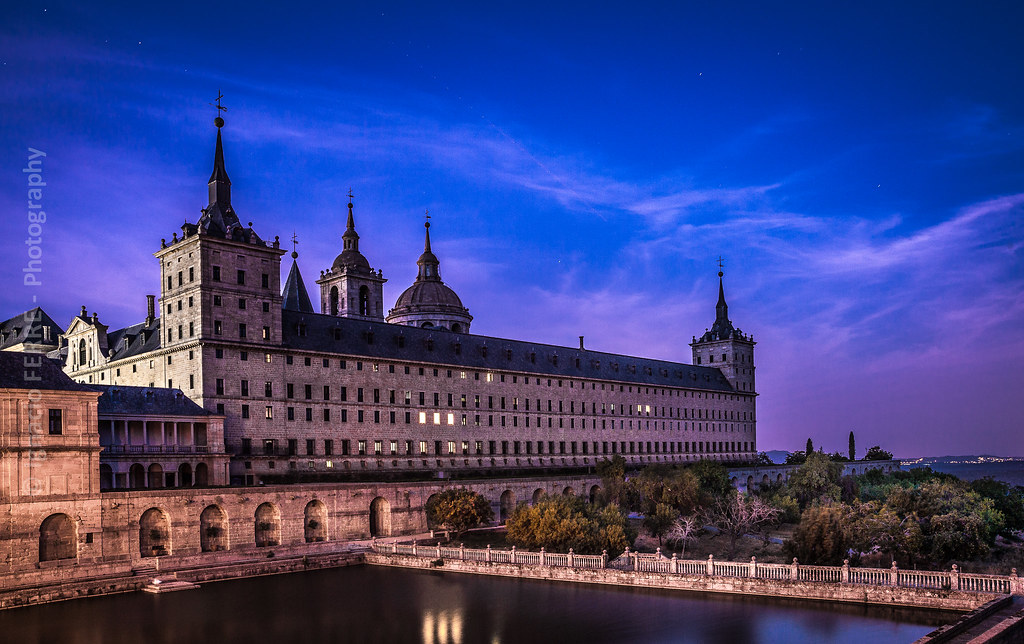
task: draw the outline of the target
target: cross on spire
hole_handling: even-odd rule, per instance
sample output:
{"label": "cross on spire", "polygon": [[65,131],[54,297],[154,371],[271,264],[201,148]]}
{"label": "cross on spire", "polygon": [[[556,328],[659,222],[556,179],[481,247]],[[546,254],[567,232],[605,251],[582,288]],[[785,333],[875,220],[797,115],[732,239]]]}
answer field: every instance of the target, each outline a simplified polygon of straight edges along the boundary
{"label": "cross on spire", "polygon": [[226,112],[227,108],[221,104],[221,100],[224,96],[218,88],[218,95],[216,98],[216,103],[210,103],[208,104],[215,107],[218,111],[218,116],[222,112]]}
{"label": "cross on spire", "polygon": [[719,277],[723,277],[724,260],[720,255],[717,260],[717,264],[720,270],[719,271]]}
{"label": "cross on spire", "polygon": [[292,235],[291,240],[293,244],[293,251],[297,251],[297,247],[298,241],[297,235],[294,230]]}

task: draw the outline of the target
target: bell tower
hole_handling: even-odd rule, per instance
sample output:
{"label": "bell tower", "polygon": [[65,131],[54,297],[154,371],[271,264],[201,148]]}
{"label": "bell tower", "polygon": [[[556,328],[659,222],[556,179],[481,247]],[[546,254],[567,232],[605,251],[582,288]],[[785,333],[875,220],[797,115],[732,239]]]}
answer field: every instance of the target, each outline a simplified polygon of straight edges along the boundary
{"label": "bell tower", "polygon": [[380,270],[374,271],[367,260],[359,250],[359,236],[356,232],[354,224],[352,194],[350,190],[349,195],[347,224],[345,232],[342,236],[343,250],[336,258],[331,268],[322,272],[317,283],[320,287],[321,303],[321,310],[323,314],[357,318],[376,321],[384,321],[383,304],[383,284],[387,281]]}
{"label": "bell tower", "polygon": [[719,297],[716,306],[716,318],[711,328],[698,339],[694,337],[690,345],[692,349],[693,364],[718,368],[738,392],[755,393],[754,362],[754,341],[752,336],[746,335],[739,329],[734,327],[728,316],[728,306],[725,300],[722,265],[720,258],[719,263]]}

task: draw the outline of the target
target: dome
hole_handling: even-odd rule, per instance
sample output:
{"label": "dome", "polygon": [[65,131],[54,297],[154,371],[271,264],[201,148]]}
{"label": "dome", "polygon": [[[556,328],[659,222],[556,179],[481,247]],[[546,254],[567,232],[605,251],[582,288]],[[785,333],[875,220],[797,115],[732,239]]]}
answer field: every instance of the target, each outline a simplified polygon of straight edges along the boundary
{"label": "dome", "polygon": [[368,260],[359,251],[353,250],[345,250],[337,256],[332,265],[332,271],[336,271],[346,267],[350,269],[363,269],[368,272],[371,270]]}
{"label": "dome", "polygon": [[396,302],[395,311],[407,307],[415,307],[417,311],[435,310],[442,311],[450,307],[464,313],[465,309],[460,299],[454,291],[442,282],[421,281],[415,283],[404,291]]}

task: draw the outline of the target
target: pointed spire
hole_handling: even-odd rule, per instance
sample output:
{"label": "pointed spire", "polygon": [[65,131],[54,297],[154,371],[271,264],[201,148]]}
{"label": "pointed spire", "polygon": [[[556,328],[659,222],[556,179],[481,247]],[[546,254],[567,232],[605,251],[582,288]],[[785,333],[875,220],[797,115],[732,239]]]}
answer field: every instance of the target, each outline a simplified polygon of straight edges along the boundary
{"label": "pointed spire", "polygon": [[[417,262],[419,269],[417,281],[422,281],[426,280],[433,281],[440,281],[439,270],[439,261],[435,255],[431,251],[429,230],[430,226],[430,221],[425,221],[425,234],[424,251]],[[429,213],[425,216],[429,219]]]}
{"label": "pointed spire", "polygon": [[718,274],[720,279],[719,288],[719,298],[716,307],[716,322],[728,322],[728,306],[725,299],[723,280],[724,273],[720,270]]}
{"label": "pointed spire", "polygon": [[298,253],[294,251],[292,253],[293,262],[288,275],[283,291],[282,296],[283,300],[282,305],[282,309],[310,313],[314,312],[311,302],[296,261]]}
{"label": "pointed spire", "polygon": [[358,246],[359,236],[355,231],[352,200],[353,196],[351,188],[348,195],[349,199],[348,205],[348,212],[346,230],[343,236],[343,250],[359,252]]}
{"label": "pointed spire", "polygon": [[208,183],[209,189],[209,204],[220,204],[224,206],[230,206],[230,189],[231,183],[225,168],[221,131],[224,121],[218,116],[215,121],[217,128],[217,134],[214,159],[214,168]]}

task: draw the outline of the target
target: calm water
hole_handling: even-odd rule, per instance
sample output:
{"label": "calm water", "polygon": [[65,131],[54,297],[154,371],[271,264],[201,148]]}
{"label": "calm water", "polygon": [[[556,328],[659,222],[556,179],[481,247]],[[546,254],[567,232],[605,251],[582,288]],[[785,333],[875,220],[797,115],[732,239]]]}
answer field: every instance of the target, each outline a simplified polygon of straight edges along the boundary
{"label": "calm water", "polygon": [[0,642],[60,642],[64,644],[134,643],[162,644],[301,642],[366,642],[441,644],[638,643],[684,642],[759,643],[871,643],[910,642],[956,616],[888,608],[870,608],[638,589],[628,589],[364,566],[205,584],[202,589],[155,596],[140,593],[94,598],[0,612]]}

